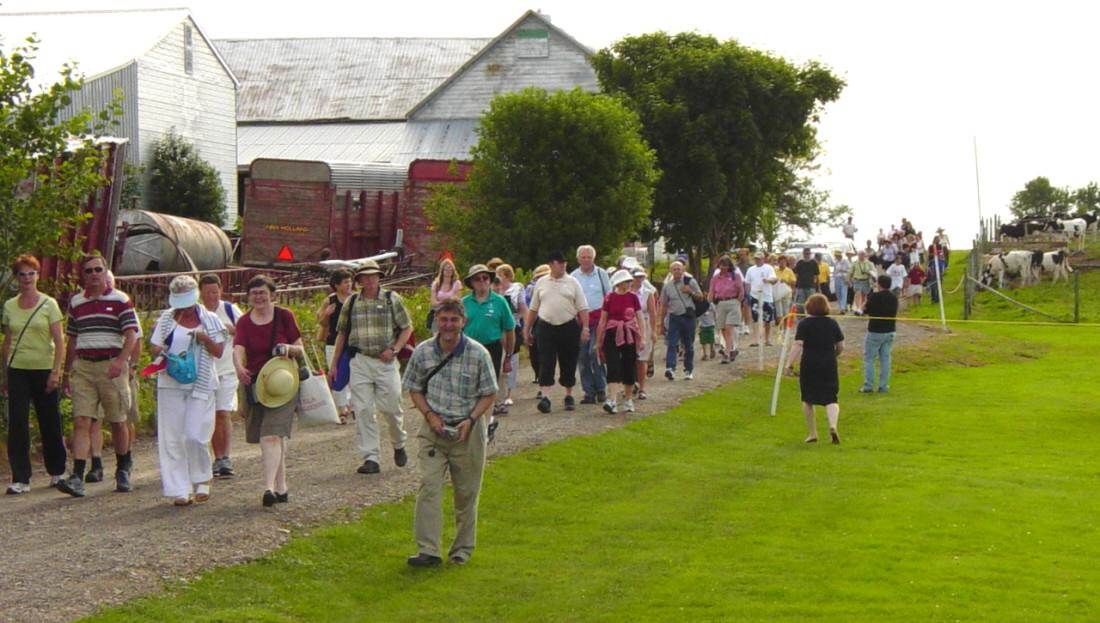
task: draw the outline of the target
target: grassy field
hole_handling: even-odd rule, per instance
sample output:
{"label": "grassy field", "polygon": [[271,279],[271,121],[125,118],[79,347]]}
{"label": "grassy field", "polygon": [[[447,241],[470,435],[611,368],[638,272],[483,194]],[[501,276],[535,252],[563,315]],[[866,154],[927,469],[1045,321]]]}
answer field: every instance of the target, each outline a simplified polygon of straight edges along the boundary
{"label": "grassy field", "polygon": [[[95,621],[193,620],[242,621],[482,620],[1093,621],[1100,619],[1099,450],[1100,367],[1095,365],[1100,329],[1083,327],[1043,328],[993,325],[964,328],[899,352],[890,395],[859,395],[853,366],[842,373],[841,446],[806,445],[795,384],[785,385],[777,418],[766,417],[771,378],[759,375],[693,399],[672,411],[599,436],[573,439],[492,462],[483,491],[478,549],[469,565],[414,572],[403,563],[413,551],[411,500],[366,509],[360,521],[298,536],[277,552],[255,563],[214,571],[161,597],[145,599],[91,618]],[[987,319],[1011,316],[989,309]]]}

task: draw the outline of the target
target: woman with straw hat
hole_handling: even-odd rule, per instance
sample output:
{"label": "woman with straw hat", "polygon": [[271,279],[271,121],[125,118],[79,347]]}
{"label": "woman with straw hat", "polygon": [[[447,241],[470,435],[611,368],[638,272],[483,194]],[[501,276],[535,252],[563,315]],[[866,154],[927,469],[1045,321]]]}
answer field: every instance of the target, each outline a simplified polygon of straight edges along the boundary
{"label": "woman with straw hat", "polygon": [[246,442],[260,445],[265,486],[262,502],[265,507],[289,501],[286,481],[286,439],[290,437],[297,402],[298,372],[294,359],[304,356],[301,334],[293,313],[274,304],[273,299],[276,289],[274,281],[266,275],[257,275],[247,283],[247,295],[251,310],[239,319],[234,340],[234,362],[244,395],[242,413],[246,420]]}
{"label": "woman with straw hat", "polygon": [[198,304],[199,288],[195,278],[181,274],[170,282],[169,308],[159,318],[150,339],[151,353],[164,359],[167,366],[159,371],[157,383],[157,420],[159,460],[164,495],[173,499],[174,505],[183,506],[209,499],[211,481],[213,477],[211,455],[209,447],[215,424],[215,397],[219,382],[215,366],[225,347],[227,332],[219,317]]}

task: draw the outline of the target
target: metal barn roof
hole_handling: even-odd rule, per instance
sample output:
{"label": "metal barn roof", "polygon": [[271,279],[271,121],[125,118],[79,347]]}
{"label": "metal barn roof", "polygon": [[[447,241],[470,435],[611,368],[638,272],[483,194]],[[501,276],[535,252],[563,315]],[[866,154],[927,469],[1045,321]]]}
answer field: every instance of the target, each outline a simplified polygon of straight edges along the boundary
{"label": "metal barn roof", "polygon": [[[37,56],[32,62],[36,70],[35,81],[51,84],[57,81],[58,73],[64,63],[74,61],[78,63],[77,72],[90,80],[128,65],[147,53],[163,39],[181,22],[191,16],[188,9],[170,8],[166,9],[19,12],[0,12],[0,47],[7,51],[24,44],[26,38],[33,33],[40,41]],[[223,60],[223,66],[232,78],[232,73]],[[206,37],[199,28],[199,35]]]}
{"label": "metal barn roof", "polygon": [[335,162],[381,162],[405,165],[419,158],[434,159],[469,159],[469,151],[477,140],[476,131],[478,120],[450,120],[448,121],[264,125],[242,125],[238,127],[238,165],[247,167],[256,158],[273,158]]}
{"label": "metal barn roof", "polygon": [[304,39],[240,39],[216,40],[215,44],[240,82],[237,117],[239,123],[313,121],[326,120],[371,121],[398,120],[488,44],[492,39],[484,38],[308,38]]}

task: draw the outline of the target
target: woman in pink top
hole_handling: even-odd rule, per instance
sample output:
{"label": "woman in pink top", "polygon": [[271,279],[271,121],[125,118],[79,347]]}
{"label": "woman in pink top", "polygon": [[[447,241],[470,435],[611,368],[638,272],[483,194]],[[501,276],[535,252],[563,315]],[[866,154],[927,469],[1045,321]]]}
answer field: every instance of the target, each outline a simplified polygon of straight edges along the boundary
{"label": "woman in pink top", "polygon": [[428,321],[429,328],[435,335],[434,324],[434,314],[443,301],[452,298],[458,299],[463,286],[461,281],[457,277],[456,267],[452,260],[445,258],[440,263],[438,272],[430,287],[430,309]]}
{"label": "woman in pink top", "polygon": [[[641,334],[637,319],[641,308],[640,299],[630,289],[633,278],[627,270],[617,270],[611,278],[612,291],[605,296],[596,333],[600,358],[606,363],[608,384],[618,382],[622,384],[624,400],[623,407],[626,412],[634,412],[633,391],[637,376],[637,351],[641,341]],[[610,394],[602,407],[609,413],[615,413],[617,409],[616,401]]]}
{"label": "woman in pink top", "polygon": [[737,340],[737,327],[743,323],[741,302],[744,292],[744,280],[739,270],[735,267],[731,258],[724,255],[718,261],[719,271],[712,276],[707,297],[715,307],[716,315],[716,326],[721,330],[725,347],[721,363],[728,364],[736,358],[739,352]]}

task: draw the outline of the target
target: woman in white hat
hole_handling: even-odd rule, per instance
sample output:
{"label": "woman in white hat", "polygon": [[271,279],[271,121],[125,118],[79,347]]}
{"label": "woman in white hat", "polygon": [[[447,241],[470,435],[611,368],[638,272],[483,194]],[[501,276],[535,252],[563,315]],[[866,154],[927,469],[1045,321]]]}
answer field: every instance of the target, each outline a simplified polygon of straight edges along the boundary
{"label": "woman in white hat", "polygon": [[[638,348],[643,338],[637,321],[642,309],[639,297],[630,291],[633,279],[629,271],[623,269],[615,272],[610,279],[612,290],[605,296],[596,333],[597,343],[601,358],[607,365],[607,384],[618,382],[622,384],[624,400],[622,406],[625,412],[634,412],[633,393],[637,375]],[[610,393],[602,406],[609,413],[615,413],[618,406]]]}
{"label": "woman in white hat", "polygon": [[238,320],[234,341],[234,363],[244,396],[241,406],[246,422],[246,442],[260,445],[265,486],[262,502],[266,508],[289,500],[285,471],[286,441],[290,436],[297,404],[298,380],[297,365],[290,359],[304,356],[300,330],[292,311],[274,305],[275,282],[267,275],[257,275],[248,281],[247,292],[250,311]]}
{"label": "woman in white hat", "polygon": [[178,506],[209,500],[212,475],[212,461],[209,447],[215,424],[215,393],[219,383],[214,364],[224,350],[227,331],[217,316],[198,304],[199,284],[189,275],[175,277],[170,284],[169,308],[160,316],[150,339],[152,355],[163,357],[168,366],[158,373],[157,392],[158,446],[163,493]]}

